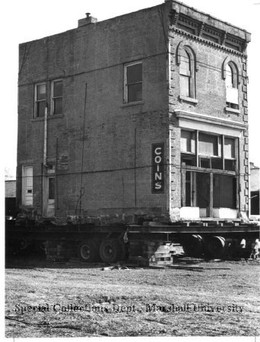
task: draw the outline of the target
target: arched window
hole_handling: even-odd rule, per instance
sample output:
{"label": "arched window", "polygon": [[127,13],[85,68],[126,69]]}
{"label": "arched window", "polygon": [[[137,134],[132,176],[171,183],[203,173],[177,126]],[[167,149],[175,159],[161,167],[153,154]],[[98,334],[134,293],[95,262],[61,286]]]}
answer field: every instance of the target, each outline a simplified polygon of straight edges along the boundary
{"label": "arched window", "polygon": [[230,108],[235,109],[239,109],[238,92],[239,80],[239,76],[238,69],[235,63],[229,60],[229,58],[226,58],[223,64],[222,71],[223,79],[225,79],[226,95],[226,99],[227,109]]}
{"label": "arched window", "polygon": [[226,65],[226,86],[230,88],[238,88],[238,78],[236,66],[231,62]]}
{"label": "arched window", "polygon": [[177,64],[179,64],[180,76],[180,96],[186,98],[191,98],[195,99],[196,97],[195,84],[195,75],[196,63],[195,56],[192,50],[187,46],[182,46],[181,43],[178,47],[177,52]]}

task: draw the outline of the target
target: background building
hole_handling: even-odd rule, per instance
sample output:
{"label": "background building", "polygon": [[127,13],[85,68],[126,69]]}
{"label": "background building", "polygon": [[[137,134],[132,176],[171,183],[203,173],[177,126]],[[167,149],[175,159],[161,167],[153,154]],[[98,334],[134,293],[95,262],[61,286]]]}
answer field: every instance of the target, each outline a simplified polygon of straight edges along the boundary
{"label": "background building", "polygon": [[87,217],[107,216],[111,219],[131,221],[144,216],[157,217],[165,220],[211,218],[236,218],[249,211],[249,190],[247,76],[247,62],[246,47],[251,38],[249,33],[175,1],[167,1],[161,5],[100,22],[89,15],[80,20],[76,29],[20,45],[19,82],[17,195],[19,207],[40,216],[65,218],[69,215],[81,215]]}

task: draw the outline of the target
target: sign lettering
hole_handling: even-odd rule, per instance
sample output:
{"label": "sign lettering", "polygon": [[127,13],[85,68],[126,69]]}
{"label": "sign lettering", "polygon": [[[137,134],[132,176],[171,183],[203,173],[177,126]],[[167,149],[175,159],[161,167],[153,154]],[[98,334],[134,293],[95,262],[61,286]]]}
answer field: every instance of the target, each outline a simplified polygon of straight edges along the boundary
{"label": "sign lettering", "polygon": [[163,193],[164,191],[164,143],[160,143],[156,144],[152,144],[152,193]]}

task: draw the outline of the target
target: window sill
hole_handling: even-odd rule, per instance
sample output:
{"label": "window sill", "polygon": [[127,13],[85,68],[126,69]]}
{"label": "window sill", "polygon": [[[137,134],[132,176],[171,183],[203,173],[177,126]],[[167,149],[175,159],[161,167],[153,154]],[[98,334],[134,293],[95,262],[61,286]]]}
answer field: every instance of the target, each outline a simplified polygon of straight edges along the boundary
{"label": "window sill", "polygon": [[[56,119],[65,117],[64,116],[64,114],[55,114],[53,115],[49,115],[47,116],[47,120],[52,119]],[[36,118],[32,118],[31,121],[34,122],[40,121],[44,121],[44,117],[38,117]]]}
{"label": "window sill", "polygon": [[225,107],[225,111],[229,113],[238,114],[239,116],[240,112],[239,109],[229,108],[231,107]]}
{"label": "window sill", "polygon": [[194,98],[182,96],[183,95],[179,95],[179,100],[182,101],[194,104],[197,104],[198,102],[198,100]]}
{"label": "window sill", "polygon": [[142,105],[144,104],[144,101],[135,101],[137,102],[133,102],[125,103],[121,106],[122,108],[131,106]]}
{"label": "window sill", "polygon": [[195,156],[195,152],[183,151],[181,151],[181,153],[187,155],[191,156]]}

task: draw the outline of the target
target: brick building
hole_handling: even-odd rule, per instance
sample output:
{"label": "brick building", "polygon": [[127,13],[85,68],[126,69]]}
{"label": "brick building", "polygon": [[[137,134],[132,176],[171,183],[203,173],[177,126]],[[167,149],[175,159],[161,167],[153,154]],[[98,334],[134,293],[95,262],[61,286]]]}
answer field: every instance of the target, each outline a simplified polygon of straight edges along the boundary
{"label": "brick building", "polygon": [[31,210],[39,216],[65,218],[69,215],[80,215],[88,218],[102,216],[117,220],[132,221],[139,217],[150,217],[165,220],[211,218],[237,218],[243,213],[248,215],[249,193],[247,74],[247,61],[246,48],[251,36],[246,31],[175,1],[167,0],[160,5],[100,22],[89,15],[79,21],[76,29],[20,45],[19,50],[18,164],[17,171],[17,198],[20,209]]}

